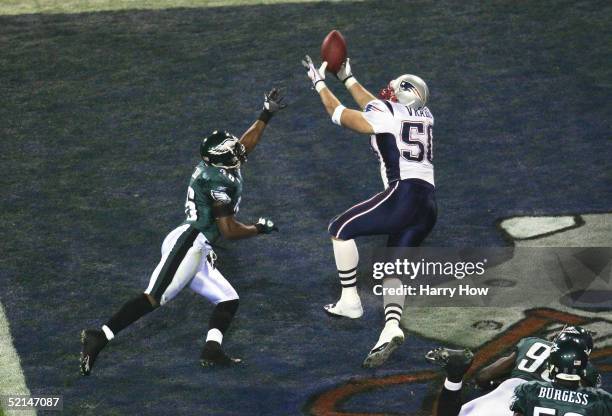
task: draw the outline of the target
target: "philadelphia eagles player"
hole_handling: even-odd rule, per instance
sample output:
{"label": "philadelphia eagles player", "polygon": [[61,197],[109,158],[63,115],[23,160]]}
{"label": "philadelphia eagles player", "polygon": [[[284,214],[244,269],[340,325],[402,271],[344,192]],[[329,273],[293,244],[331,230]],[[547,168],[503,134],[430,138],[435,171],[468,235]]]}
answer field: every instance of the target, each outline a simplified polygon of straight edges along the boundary
{"label": "philadelphia eagles player", "polygon": [[612,415],[612,395],[603,390],[590,387],[582,387],[581,382],[585,374],[588,361],[588,347],[575,338],[565,337],[556,340],[552,347],[548,361],[549,372],[551,381],[533,381],[516,386],[513,398],[509,407],[514,416],[541,416],[545,415],[566,416],[607,416]]}
{"label": "philadelphia eagles player", "polygon": [[274,113],[285,107],[280,92],[275,88],[264,96],[264,107],[259,117],[239,139],[225,131],[216,130],[202,140],[200,147],[201,161],[196,167],[190,178],[185,205],[186,220],[167,235],[162,245],[160,262],[151,275],[149,284],[145,291],[124,304],[99,330],[84,330],[81,334],[82,350],[80,360],[80,370],[83,375],[89,375],[100,351],[122,330],[140,318],[172,300],[186,285],[215,304],[210,320],[205,344],[201,354],[201,364],[205,367],[217,365],[229,365],[241,361],[226,355],[221,346],[223,338],[238,308],[239,298],[235,290],[214,265],[215,254],[211,245],[220,236],[230,240],[248,238],[278,230],[271,220],[262,217],[254,225],[246,225],[236,220],[235,216],[239,208],[243,184],[240,168],[261,139],[264,129]]}
{"label": "philadelphia eagles player", "polygon": [[[437,416],[513,416],[508,406],[516,387],[533,380],[549,380],[547,361],[554,342],[535,337],[528,337],[520,340],[510,355],[501,358],[479,371],[475,378],[476,383],[484,388],[489,388],[498,383],[497,387],[490,392],[469,402],[462,405],[461,398],[462,380],[471,363],[472,354],[468,351],[439,348],[429,352],[426,356],[428,360],[444,367],[448,373],[438,401]],[[564,328],[555,336],[555,340],[570,338],[575,339],[585,345],[589,354],[593,347],[593,340],[590,332],[580,327],[569,326]],[[601,383],[601,376],[595,367],[589,362],[583,382],[587,385],[598,388]]]}

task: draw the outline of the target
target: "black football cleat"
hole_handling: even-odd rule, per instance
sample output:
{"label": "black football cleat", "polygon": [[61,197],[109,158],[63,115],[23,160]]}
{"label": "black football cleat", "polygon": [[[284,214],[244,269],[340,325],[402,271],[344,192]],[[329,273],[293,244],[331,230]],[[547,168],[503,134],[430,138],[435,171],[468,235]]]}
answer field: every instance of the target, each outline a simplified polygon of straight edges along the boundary
{"label": "black football cleat", "polygon": [[374,368],[379,367],[384,364],[393,352],[404,342],[405,336],[402,330],[399,326],[385,326],[375,346],[370,351],[362,364],[362,368]]}
{"label": "black football cleat", "polygon": [[203,367],[208,368],[217,366],[218,367],[225,367],[241,363],[243,361],[241,359],[228,356],[223,350],[220,344],[216,342],[212,341],[207,341],[202,351],[200,359],[200,363]]}
{"label": "black football cleat", "polygon": [[448,379],[453,382],[457,382],[461,381],[463,377],[470,367],[473,361],[474,355],[469,349],[457,350],[441,347],[435,349],[428,352],[425,356],[426,360],[430,362],[438,365],[444,368],[447,374]]}
{"label": "black football cleat", "polygon": [[81,339],[82,349],[80,357],[80,369],[81,375],[86,376],[90,374],[98,354],[106,345],[108,341],[103,331],[99,330],[83,330],[81,333]]}

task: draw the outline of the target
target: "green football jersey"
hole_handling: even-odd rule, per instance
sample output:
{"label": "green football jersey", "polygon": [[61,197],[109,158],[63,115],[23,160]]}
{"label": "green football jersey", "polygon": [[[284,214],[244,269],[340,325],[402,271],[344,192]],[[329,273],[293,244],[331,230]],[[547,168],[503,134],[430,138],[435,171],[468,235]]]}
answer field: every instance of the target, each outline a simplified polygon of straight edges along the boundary
{"label": "green football jersey", "polygon": [[190,179],[185,206],[186,219],[184,223],[190,224],[204,234],[208,240],[212,242],[218,238],[219,232],[212,210],[213,203],[217,201],[232,207],[234,213],[238,212],[242,190],[242,178],[240,169],[228,169],[216,167],[200,162],[196,167]]}
{"label": "green football jersey", "polygon": [[[529,381],[550,381],[548,378],[548,370],[545,364],[550,354],[553,343],[550,341],[535,337],[528,337],[520,340],[516,347],[516,352],[517,356],[511,374],[510,378],[520,378]],[[582,379],[584,384],[591,387],[599,387],[601,384],[601,377],[599,371],[590,362],[587,366],[586,376]]]}
{"label": "green football jersey", "polygon": [[516,387],[513,399],[510,406],[510,410],[520,413],[525,416],[542,416],[546,415],[565,416],[608,416],[612,414],[612,396],[604,390],[585,387],[579,387],[575,389],[559,386],[549,382],[531,381],[533,382],[524,383]]}
{"label": "green football jersey", "polygon": [[511,378],[520,378],[528,381],[537,380],[543,380],[542,374],[546,369],[545,363],[549,356],[553,343],[543,339],[535,337],[528,337],[520,340],[516,347],[516,357],[515,364],[511,373]]}

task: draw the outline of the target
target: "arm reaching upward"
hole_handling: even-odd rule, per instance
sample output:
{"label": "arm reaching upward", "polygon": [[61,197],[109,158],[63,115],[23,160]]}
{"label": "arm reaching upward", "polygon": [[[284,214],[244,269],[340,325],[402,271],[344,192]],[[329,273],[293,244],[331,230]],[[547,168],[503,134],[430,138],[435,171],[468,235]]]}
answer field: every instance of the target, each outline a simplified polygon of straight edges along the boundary
{"label": "arm reaching upward", "polygon": [[327,87],[324,81],[325,77],[325,69],[328,63],[324,61],[319,69],[315,68],[314,64],[307,54],[302,62],[304,67],[308,69],[308,76],[311,80],[314,88],[319,94],[326,111],[332,118],[333,123],[341,125],[359,133],[370,134],[374,133],[372,126],[364,117],[360,111],[345,108],[338,99]]}
{"label": "arm reaching upward", "polygon": [[256,146],[259,142],[263,134],[263,132],[267,124],[259,119],[258,119],[247,129],[241,137],[240,141],[244,146],[247,154],[251,152]]}
{"label": "arm reaching upward", "polygon": [[369,102],[377,98],[372,94],[356,80],[352,73],[352,70],[350,64],[350,58],[347,58],[343,63],[336,75],[338,79],[342,81],[359,107],[363,110]]}
{"label": "arm reaching upward", "polygon": [[277,88],[273,88],[270,92],[264,94],[264,104],[263,109],[259,117],[245,132],[241,137],[240,141],[244,146],[247,153],[250,153],[256,146],[259,142],[266,126],[273,115],[278,111],[286,107],[286,104],[282,103],[284,98],[281,93]]}

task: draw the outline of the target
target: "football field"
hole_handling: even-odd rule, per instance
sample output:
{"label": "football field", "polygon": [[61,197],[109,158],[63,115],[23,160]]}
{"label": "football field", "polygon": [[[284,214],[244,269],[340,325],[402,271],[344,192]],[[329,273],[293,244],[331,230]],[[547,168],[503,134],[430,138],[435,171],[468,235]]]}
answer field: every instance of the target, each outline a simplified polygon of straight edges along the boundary
{"label": "football field", "polygon": [[[346,36],[354,75],[374,92],[405,71],[423,76],[431,90],[430,108],[436,118],[434,157],[439,217],[426,246],[612,246],[612,172],[609,167],[612,150],[611,49],[606,37],[612,22],[612,6],[608,1],[494,2],[413,1],[273,2],[224,1],[8,1],[0,2],[0,254],[0,394],[62,395],[66,415],[300,415],[428,415],[442,376],[423,360],[423,354],[440,343],[475,348],[479,367],[509,349],[516,335],[548,335],[565,322],[586,325],[597,331],[594,362],[602,369],[605,388],[612,388],[612,312],[587,313],[544,304],[534,296],[530,310],[491,308],[485,310],[407,309],[401,321],[408,334],[406,342],[381,369],[364,371],[359,365],[376,340],[383,319],[380,299],[371,294],[372,279],[363,272],[359,279],[366,312],[361,321],[328,320],[321,306],[336,300],[339,291],[327,225],[332,217],[383,188],[367,138],[334,126],[324,112],[299,62],[305,52],[318,59],[321,39],[334,27]],[[241,295],[241,306],[224,344],[229,352],[245,359],[245,366],[207,371],[197,363],[212,306],[189,290],[120,334],[101,354],[91,378],[78,375],[79,331],[102,324],[127,300],[146,287],[165,235],[182,221],[186,189],[202,137],[214,129],[226,129],[239,136],[259,114],[263,93],[273,86],[284,88],[289,106],[271,121],[262,141],[243,170],[245,187],[238,217],[246,222],[268,215],[277,222],[281,232],[251,240],[221,243],[218,266]],[[353,105],[341,84],[330,78],[328,84],[347,106]],[[385,243],[382,237],[357,240],[364,253]],[[479,327],[483,314],[500,326]]]}

